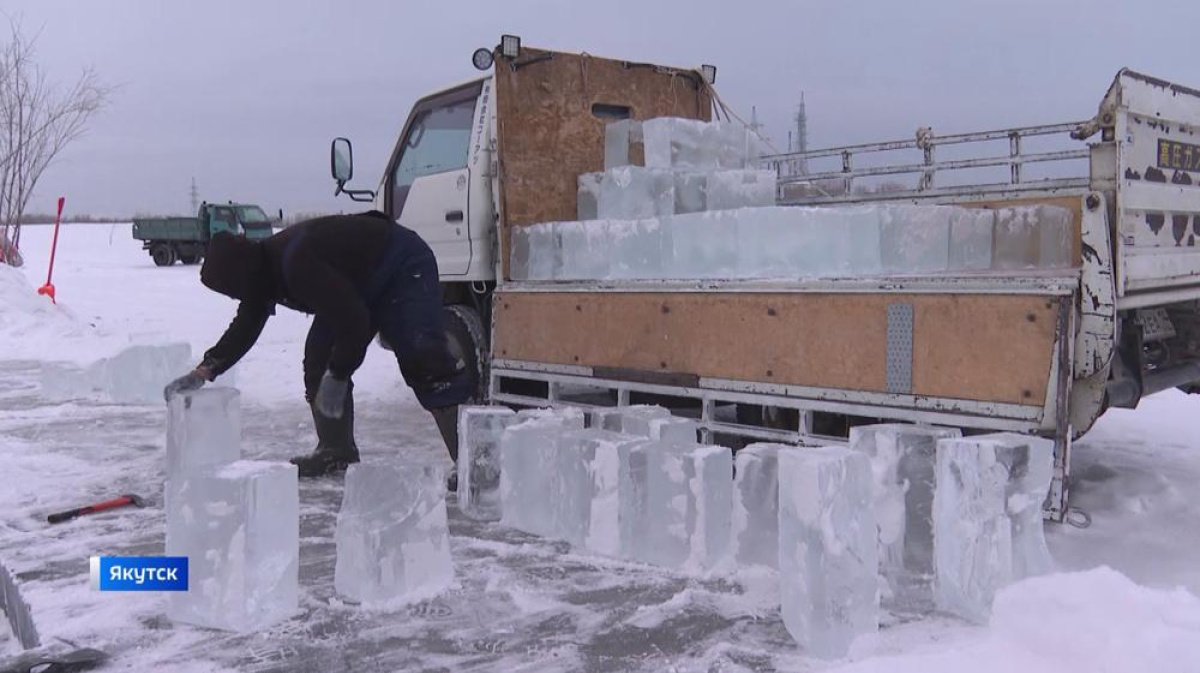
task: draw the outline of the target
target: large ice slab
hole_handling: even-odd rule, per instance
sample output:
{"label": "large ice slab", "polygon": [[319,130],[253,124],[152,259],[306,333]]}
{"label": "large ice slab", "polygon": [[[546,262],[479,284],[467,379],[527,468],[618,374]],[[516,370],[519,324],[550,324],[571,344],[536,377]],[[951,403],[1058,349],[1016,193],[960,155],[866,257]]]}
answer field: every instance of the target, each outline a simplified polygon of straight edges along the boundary
{"label": "large ice slab", "polygon": [[757,565],[778,569],[778,525],[779,513],[778,457],[780,452],[803,449],[781,444],[755,443],[747,446],[736,453],[734,459],[735,464],[734,495],[731,523],[731,555],[739,567]]}
{"label": "large ice slab", "polygon": [[708,211],[663,218],[663,224],[670,232],[670,255],[663,263],[663,278],[690,279],[719,279],[734,278],[739,275],[739,238],[736,234],[738,230],[739,213],[750,211]]}
{"label": "large ice slab", "polygon": [[500,453],[500,439],[504,430],[516,420],[516,412],[506,407],[492,406],[468,406],[460,408],[458,421],[459,459],[457,464],[458,482],[457,494],[460,510],[468,517],[479,520],[497,520],[501,519],[500,486],[501,458]]}
{"label": "large ice slab", "polygon": [[141,344],[130,346],[110,357],[101,359],[84,368],[58,364],[46,364],[41,373],[41,386],[43,394],[53,399],[69,399],[83,397],[97,397],[120,404],[162,404],[164,387],[191,366],[191,346],[185,343]]}
{"label": "large ice slab", "polygon": [[606,170],[600,182],[597,205],[597,215],[598,219],[631,220],[669,216],[675,212],[675,176],[668,170],[630,166]]}
{"label": "large ice slab", "polygon": [[201,467],[230,463],[241,459],[241,434],[240,393],[236,389],[224,387],[208,387],[193,392],[176,395],[168,403],[165,478],[172,479],[184,472]]}
{"label": "large ice slab", "polygon": [[776,174],[772,170],[737,170],[717,171],[707,175],[705,201],[707,210],[724,210],[773,206],[776,198]]}
{"label": "large ice slab", "polygon": [[1003,209],[997,210],[994,241],[993,268],[1000,270],[1012,270],[1038,268],[1054,269],[1072,266],[1073,235],[1072,214],[1067,209],[1054,206],[1038,205]]}
{"label": "large ice slab", "polygon": [[694,420],[671,416],[666,410],[659,407],[644,407],[642,408],[631,408],[621,417],[621,432],[631,435],[668,442],[694,444],[697,440],[698,425]]}
{"label": "large ice slab", "polygon": [[950,269],[964,271],[983,271],[991,268],[996,214],[994,210],[979,208],[955,209],[951,215],[949,254],[948,263]]}
{"label": "large ice slab", "polygon": [[581,221],[594,220],[598,218],[598,204],[600,189],[603,173],[583,173],[577,177],[577,218]]}
{"label": "large ice slab", "polygon": [[881,573],[886,582],[885,601],[905,608],[926,609],[932,606],[933,554],[933,506],[937,440],[962,436],[958,429],[925,427],[908,424],[879,424],[850,428],[849,446],[870,456],[873,473],[873,505],[878,534]]}
{"label": "large ice slab", "polygon": [[510,277],[515,280],[555,280],[561,275],[563,262],[561,234],[559,223],[541,223],[525,226],[511,227]]}
{"label": "large ice slab", "polygon": [[808,652],[823,659],[844,657],[856,637],[878,630],[878,614],[876,525],[873,517],[870,460],[864,453],[841,447],[788,450],[779,453],[779,552],[782,619],[791,636]]}
{"label": "large ice slab", "polygon": [[382,603],[423,599],[447,589],[453,578],[445,502],[445,480],[441,466],[433,464],[401,464],[377,462],[352,464],[346,473],[344,494],[335,532],[336,556],[334,587],[340,595],[360,603]]}
{"label": "large ice slab", "polygon": [[638,416],[650,418],[664,418],[670,416],[670,411],[662,407],[650,405],[631,405],[614,407],[593,409],[589,413],[589,427],[617,432],[625,432],[624,425],[626,417]]}
{"label": "large ice slab", "polygon": [[642,127],[640,121],[626,119],[608,123],[605,129],[604,166],[606,170],[634,164],[631,147],[642,143]]}
{"label": "large ice slab", "polygon": [[643,547],[632,552],[635,558],[673,569],[698,571],[710,568],[722,559],[728,549],[732,503],[732,453],[727,447],[667,442],[651,442],[645,446],[646,472],[646,536]]}
{"label": "large ice slab", "polygon": [[558,463],[556,450],[560,436],[567,431],[584,429],[584,415],[579,409],[540,409],[519,411],[516,422],[502,432],[500,444],[501,453],[500,498],[503,524],[536,535],[552,537],[557,533],[554,509],[548,504],[554,493]]}
{"label": "large ice slab", "polygon": [[604,248],[609,254],[610,279],[658,279],[668,277],[667,269],[671,259],[673,231],[660,219],[643,219],[626,221],[615,220],[605,221],[605,230],[610,242]]}
{"label": "large ice slab", "polygon": [[202,468],[173,477],[166,490],[167,529],[166,555],[189,558],[189,591],[170,594],[167,614],[172,620],[212,628],[241,632],[257,631],[295,614],[298,604],[299,505],[297,468],[291,464],[250,461],[240,461],[221,466]]}
{"label": "large ice slab", "polygon": [[955,209],[950,207],[901,205],[891,207],[883,212],[881,224],[881,246],[883,270],[888,273],[903,274],[923,274],[945,272],[949,267],[950,235],[950,218]]}
{"label": "large ice slab", "polygon": [[940,609],[978,623],[985,623],[988,619],[995,592],[1014,581],[1050,571],[1053,565],[1043,535],[1041,510],[1050,486],[1053,467],[1053,443],[1047,440],[1005,433],[937,442],[937,482],[934,502],[935,596]]}
{"label": "large ice slab", "polygon": [[595,221],[558,223],[557,228],[559,232],[562,264],[556,278],[562,280],[591,280],[608,278],[611,274],[612,255],[610,249],[610,239],[606,230],[607,221],[599,220]]}

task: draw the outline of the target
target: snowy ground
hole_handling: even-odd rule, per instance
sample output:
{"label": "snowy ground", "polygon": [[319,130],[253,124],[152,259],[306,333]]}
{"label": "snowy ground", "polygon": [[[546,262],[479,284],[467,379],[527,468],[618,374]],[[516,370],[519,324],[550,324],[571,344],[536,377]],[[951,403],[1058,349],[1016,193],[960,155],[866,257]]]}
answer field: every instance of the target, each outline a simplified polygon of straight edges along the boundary
{"label": "snowy ground", "polygon": [[[0,283],[0,559],[17,574],[44,641],[101,648],[117,655],[113,670],[366,671],[428,670],[701,671],[1200,671],[1200,438],[1193,429],[1200,399],[1171,392],[1147,400],[1137,412],[1113,411],[1076,447],[1073,503],[1094,517],[1090,529],[1049,526],[1050,546],[1063,573],[1019,584],[1001,595],[991,627],[981,629],[941,616],[886,615],[879,636],[860,640],[849,661],[826,663],[807,658],[795,647],[780,620],[770,577],[689,578],[647,566],[607,560],[500,527],[466,520],[449,504],[457,585],[438,598],[389,613],[366,611],[340,603],[333,594],[333,527],[342,492],[339,479],[304,482],[301,489],[301,616],[260,634],[236,636],[169,623],[160,596],[93,592],[88,585],[88,556],[162,553],[165,520],[160,506],[115,512],[48,528],[45,514],[130,491],[161,501],[165,409],[159,406],[115,406],[97,400],[51,401],[38,392],[39,369],[48,360],[88,363],[132,341],[187,341],[196,357],[217,338],[233,314],[234,304],[200,286],[196,267],[156,268],[123,224],[64,227],[55,279],[62,312],[12,297],[12,275]],[[246,451],[250,457],[282,460],[315,444],[301,394],[300,358],[307,317],[281,310],[236,375],[243,397]],[[359,443],[369,458],[392,459],[445,453],[432,423],[401,382],[390,354],[374,347],[356,380]],[[50,229],[28,226],[23,239],[30,287],[43,284]]]}

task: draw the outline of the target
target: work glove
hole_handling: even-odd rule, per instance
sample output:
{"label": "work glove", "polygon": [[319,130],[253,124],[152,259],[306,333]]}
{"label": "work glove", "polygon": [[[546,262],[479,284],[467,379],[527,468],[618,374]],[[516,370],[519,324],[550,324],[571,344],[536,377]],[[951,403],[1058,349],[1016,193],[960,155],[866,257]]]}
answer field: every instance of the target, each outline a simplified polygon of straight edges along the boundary
{"label": "work glove", "polygon": [[335,377],[331,372],[326,372],[321,379],[314,402],[317,411],[323,416],[334,419],[340,419],[344,411],[349,382]]}
{"label": "work glove", "polygon": [[194,370],[187,374],[172,381],[164,389],[164,399],[168,401],[177,394],[194,391],[199,389],[206,383],[206,379],[199,370]]}

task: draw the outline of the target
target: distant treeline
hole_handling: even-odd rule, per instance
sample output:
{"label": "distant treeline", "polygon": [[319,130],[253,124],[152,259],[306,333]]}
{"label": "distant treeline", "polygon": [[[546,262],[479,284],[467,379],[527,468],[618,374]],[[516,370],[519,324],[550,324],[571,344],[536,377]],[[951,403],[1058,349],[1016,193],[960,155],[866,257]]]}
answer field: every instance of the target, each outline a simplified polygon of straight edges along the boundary
{"label": "distant treeline", "polygon": [[[79,214],[77,215],[64,215],[63,220],[64,223],[118,223],[131,222],[130,218],[115,217],[109,216],[94,216],[86,214]],[[27,213],[20,217],[20,224],[53,224],[55,220],[54,214]]]}

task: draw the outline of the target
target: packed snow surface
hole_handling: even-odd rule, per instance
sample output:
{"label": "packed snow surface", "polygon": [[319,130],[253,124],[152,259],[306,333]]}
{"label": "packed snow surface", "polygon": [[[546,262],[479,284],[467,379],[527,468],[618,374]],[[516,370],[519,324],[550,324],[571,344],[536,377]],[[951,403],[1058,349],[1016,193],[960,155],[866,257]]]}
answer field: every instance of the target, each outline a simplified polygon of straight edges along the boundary
{"label": "packed snow surface", "polygon": [[[823,671],[953,673],[964,671],[1196,673],[1200,666],[1200,439],[1194,430],[1200,399],[1172,391],[1145,400],[1137,411],[1113,410],[1074,449],[1072,503],[1092,516],[1091,528],[1048,525],[1047,539],[1059,573],[1021,582],[1001,591],[987,627],[937,615],[883,612],[878,634],[858,639],[845,660],[822,662],[802,652],[779,618],[777,577],[761,567],[731,575],[689,575],[611,558],[462,516],[453,497],[446,502],[455,578],[449,589],[432,598],[388,611],[351,605],[334,593],[334,530],[344,491],[340,478],[300,482],[299,615],[260,632],[238,635],[171,623],[163,594],[95,593],[88,583],[88,556],[100,554],[162,554],[164,547],[165,404],[117,405],[99,398],[50,399],[40,392],[40,371],[48,361],[89,365],[135,343],[188,343],[195,362],[231,320],[236,304],[201,287],[197,267],[156,268],[125,225],[64,226],[56,269],[57,308],[34,292],[44,279],[51,229],[29,226],[23,236],[27,266],[17,272],[0,266],[0,559],[16,576],[46,644],[102,648],[118,657],[112,670],[215,671]],[[281,309],[239,370],[245,459],[278,461],[313,448],[315,439],[303,400],[300,363],[308,317]],[[447,460],[435,427],[400,380],[392,355],[373,346],[356,380],[358,443],[369,460]],[[45,515],[128,492],[151,498],[150,508],[117,510],[49,527]]]}

